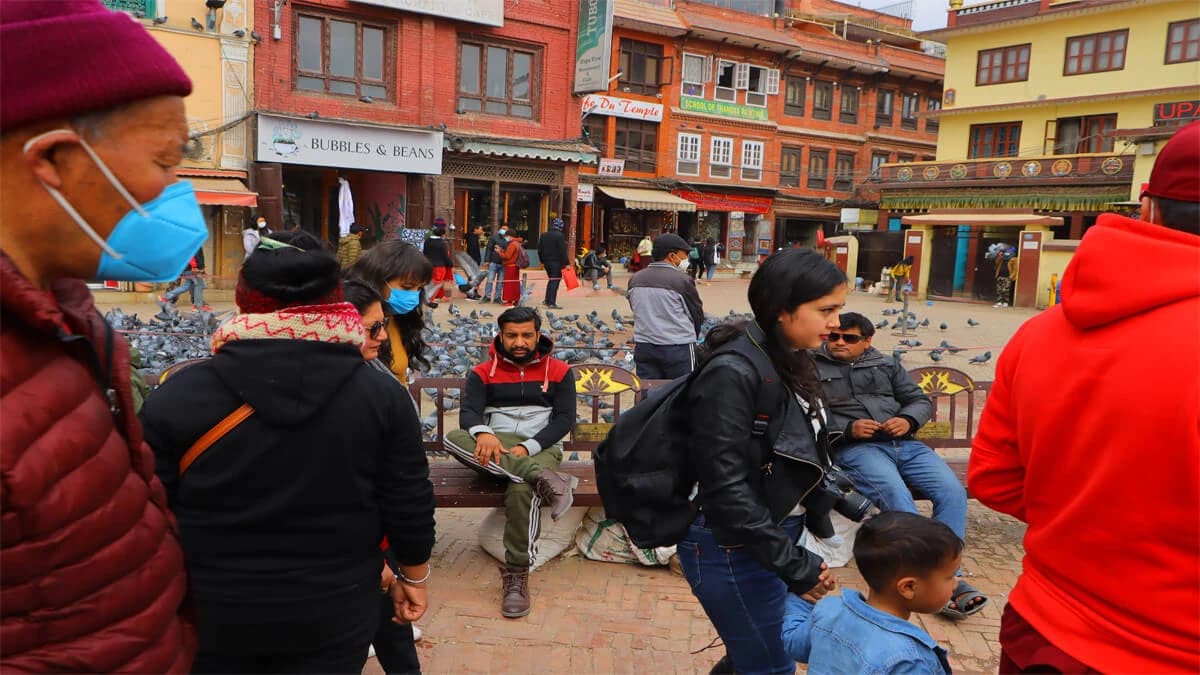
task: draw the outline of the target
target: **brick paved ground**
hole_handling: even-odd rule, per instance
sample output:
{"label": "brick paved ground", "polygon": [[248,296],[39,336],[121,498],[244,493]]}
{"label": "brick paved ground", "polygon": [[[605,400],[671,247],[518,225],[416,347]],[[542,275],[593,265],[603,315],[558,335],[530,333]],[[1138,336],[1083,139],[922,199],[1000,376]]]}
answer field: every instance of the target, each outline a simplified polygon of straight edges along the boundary
{"label": "brick paved ground", "polygon": [[[423,668],[430,673],[472,672],[527,673],[706,672],[722,653],[716,648],[692,655],[716,636],[683,579],[665,570],[588,561],[578,557],[560,557],[533,574],[531,585],[535,610],[525,619],[508,620],[498,616],[499,578],[495,561],[476,545],[476,526],[487,510],[456,509],[439,511],[431,611],[419,624],[428,636],[419,645]],[[1004,601],[1020,570],[1023,525],[971,501],[969,509],[968,544],[963,563],[974,584],[992,597],[989,608],[959,624],[929,615],[913,618],[950,651],[952,664],[958,672],[995,672],[998,660],[997,634]],[[1004,342],[1035,311],[965,304],[920,302],[912,305],[919,317],[930,317],[932,327],[918,330],[916,336],[928,348],[944,338],[959,346],[977,348],[958,355],[946,355],[943,364],[961,368],[982,381],[992,378],[995,359],[983,366],[967,364],[968,359],[988,348],[998,357]],[[745,280],[720,278],[699,288],[709,314],[748,311]],[[587,286],[559,296],[566,313],[596,309],[604,317],[613,309],[628,314],[627,300],[609,291],[592,292]],[[146,317],[157,311],[148,295],[100,292],[97,296],[101,310],[116,305]],[[882,298],[855,292],[848,297],[848,309],[865,313],[877,322],[887,305]],[[209,302],[218,310],[233,309],[231,292],[209,291]],[[875,345],[889,354],[900,338],[889,329],[879,331]],[[848,567],[837,574],[843,585],[865,589],[857,571]],[[912,351],[904,360],[909,367],[931,363],[924,351]],[[545,282],[533,271],[534,299],[541,299]],[[382,673],[372,658],[363,673]],[[968,316],[982,323],[976,327],[966,325]],[[936,328],[943,320],[950,325],[946,332]],[[624,286],[624,275],[618,273],[617,285]]]}

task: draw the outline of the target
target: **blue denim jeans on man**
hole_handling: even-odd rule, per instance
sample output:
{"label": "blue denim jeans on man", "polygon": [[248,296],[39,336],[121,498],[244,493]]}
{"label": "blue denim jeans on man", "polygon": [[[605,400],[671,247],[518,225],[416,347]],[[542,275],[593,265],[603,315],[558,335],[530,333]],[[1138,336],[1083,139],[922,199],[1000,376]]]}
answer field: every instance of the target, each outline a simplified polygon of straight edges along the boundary
{"label": "blue denim jeans on man", "polygon": [[[497,262],[489,262],[487,265],[487,276],[483,298],[486,300],[494,298],[499,303],[502,293],[502,284],[504,277],[504,264]],[[495,295],[492,294],[493,282],[495,282]]]}
{"label": "blue denim jeans on man", "polygon": [[[693,591],[722,640],[733,666],[739,674],[764,673],[794,673],[795,662],[785,649],[781,636],[786,598],[789,594],[785,583],[777,574],[766,569],[743,548],[719,546],[701,513],[677,548],[681,568]],[[786,518],[783,526],[794,541],[798,538],[803,525],[803,516]]]}
{"label": "blue denim jeans on man", "polygon": [[834,459],[850,476],[858,490],[882,510],[918,513],[909,485],[933,501],[933,517],[950,527],[960,539],[965,539],[967,508],[966,491],[959,480],[937,453],[919,441],[908,439],[888,441],[856,442],[837,450]]}
{"label": "blue denim jeans on man", "polygon": [[192,302],[193,306],[201,306],[205,305],[204,294],[205,283],[203,277],[199,275],[190,274],[186,274],[181,277],[181,282],[179,286],[165,294],[164,298],[173,305],[181,295],[190,290]]}
{"label": "blue denim jeans on man", "polygon": [[914,624],[870,606],[859,591],[847,589],[840,595],[827,596],[814,605],[794,595],[785,598],[785,614],[782,631],[782,640],[791,658],[807,664],[810,675],[854,673],[916,673],[933,674],[950,672],[946,651],[926,632]]}

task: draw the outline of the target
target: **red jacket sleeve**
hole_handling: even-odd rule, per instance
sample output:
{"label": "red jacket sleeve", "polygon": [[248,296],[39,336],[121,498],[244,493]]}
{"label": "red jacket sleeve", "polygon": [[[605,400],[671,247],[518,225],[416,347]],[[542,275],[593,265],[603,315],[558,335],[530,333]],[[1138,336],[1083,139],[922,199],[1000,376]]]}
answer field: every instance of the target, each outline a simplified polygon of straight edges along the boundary
{"label": "red jacket sleeve", "polygon": [[992,509],[1025,521],[1025,502],[1024,498],[1025,464],[1017,445],[1016,412],[1013,397],[1012,380],[1015,369],[1015,362],[1019,361],[1020,344],[1018,335],[1011,341],[998,360],[995,379],[987,399],[973,443],[968,465],[968,487],[970,495]]}

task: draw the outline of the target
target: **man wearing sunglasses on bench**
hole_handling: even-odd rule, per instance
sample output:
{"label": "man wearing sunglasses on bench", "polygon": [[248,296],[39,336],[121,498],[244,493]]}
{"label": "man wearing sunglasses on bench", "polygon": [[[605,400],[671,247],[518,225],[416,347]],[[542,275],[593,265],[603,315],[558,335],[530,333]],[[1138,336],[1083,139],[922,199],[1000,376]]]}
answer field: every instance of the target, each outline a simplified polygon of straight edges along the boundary
{"label": "man wearing sunglasses on bench", "polygon": [[[834,442],[834,462],[846,470],[860,492],[883,510],[917,512],[910,485],[933,501],[933,518],[949,526],[960,539],[965,539],[967,504],[966,490],[945,462],[928,446],[912,437],[932,416],[932,404],[900,363],[872,347],[873,323],[860,313],[841,313],[839,330],[830,332],[825,343],[813,353],[829,413],[830,429],[843,432]],[[989,599],[960,578],[951,599],[941,613],[948,618],[961,619],[982,609]]]}

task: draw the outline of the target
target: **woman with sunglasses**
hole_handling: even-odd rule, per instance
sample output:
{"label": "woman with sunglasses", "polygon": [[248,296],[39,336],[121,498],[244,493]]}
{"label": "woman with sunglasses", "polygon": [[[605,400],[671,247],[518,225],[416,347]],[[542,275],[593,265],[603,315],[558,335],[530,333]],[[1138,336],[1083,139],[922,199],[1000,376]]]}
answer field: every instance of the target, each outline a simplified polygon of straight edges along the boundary
{"label": "woman with sunglasses", "polygon": [[825,517],[830,506],[813,501],[828,466],[828,430],[815,367],[807,350],[820,346],[823,337],[836,327],[847,294],[845,275],[822,255],[808,249],[790,249],[775,254],[763,262],[750,282],[748,298],[755,320],[718,325],[706,336],[702,360],[685,395],[691,430],[689,440],[699,513],[678,548],[681,569],[725,645],[726,655],[711,672],[793,673],[796,665],[783,646],[781,631],[787,594],[792,593],[814,601],[834,587],[834,580],[819,556],[795,545],[806,517]]}
{"label": "woman with sunglasses", "polygon": [[[391,621],[392,605],[390,598],[385,594],[380,601],[380,619],[372,644],[376,657],[387,675],[420,672],[419,658],[414,641],[418,629],[411,623],[398,623]],[[368,364],[393,377],[390,369],[379,361],[380,348],[388,342],[387,328],[389,321],[383,310],[383,299],[378,290],[360,279],[348,276],[343,283],[345,299],[355,306],[361,316],[365,339],[361,352]],[[383,552],[385,559],[381,574],[380,584],[381,590],[386,590],[399,580],[397,562],[388,546]]]}
{"label": "woman with sunglasses", "polygon": [[409,368],[426,369],[430,364],[423,354],[427,348],[422,336],[424,323],[421,307],[425,302],[425,288],[433,278],[433,267],[423,253],[413,245],[399,240],[388,240],[378,243],[362,254],[350,270],[349,276],[359,279],[378,291],[382,299],[382,308],[388,319],[383,324],[387,337],[379,346],[379,363],[388,367],[399,381],[407,386]]}

